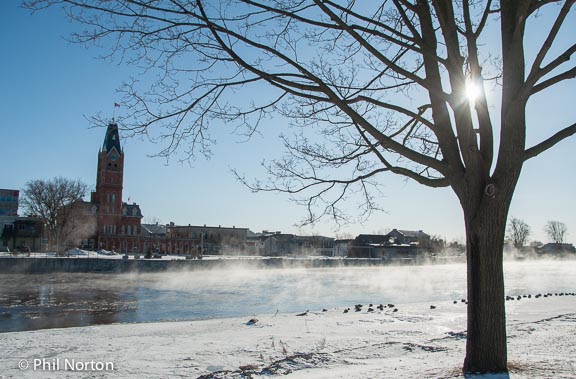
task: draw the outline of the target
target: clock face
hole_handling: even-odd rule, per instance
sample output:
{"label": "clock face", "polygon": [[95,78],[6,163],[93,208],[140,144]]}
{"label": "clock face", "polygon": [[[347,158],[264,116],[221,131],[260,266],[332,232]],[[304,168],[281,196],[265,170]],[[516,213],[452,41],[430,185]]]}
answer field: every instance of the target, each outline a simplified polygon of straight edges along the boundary
{"label": "clock face", "polygon": [[116,154],[112,154],[110,157],[111,161],[116,161],[118,157],[117,156]]}

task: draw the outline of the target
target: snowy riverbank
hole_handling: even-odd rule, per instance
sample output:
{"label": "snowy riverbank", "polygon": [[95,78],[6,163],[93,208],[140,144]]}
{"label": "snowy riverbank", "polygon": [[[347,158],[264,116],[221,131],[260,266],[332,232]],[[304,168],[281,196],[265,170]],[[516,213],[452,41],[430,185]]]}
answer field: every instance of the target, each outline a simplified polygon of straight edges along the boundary
{"label": "snowy riverbank", "polygon": [[[181,377],[238,378],[277,375],[289,378],[458,378],[465,352],[466,304],[459,302],[439,302],[434,304],[399,304],[379,310],[374,306],[374,312],[368,312],[368,303],[357,313],[352,303],[349,312],[344,313],[344,309],[312,310],[305,315],[253,315],[258,321],[251,325],[248,318],[223,319],[187,322],[124,324],[10,333],[2,333],[0,340],[0,373],[4,378],[83,377],[109,377],[134,378],[151,377],[174,378]],[[552,296],[508,301],[507,308],[510,373],[511,378],[576,378],[576,296]],[[70,372],[71,363],[85,371]]]}
{"label": "snowy riverbank", "polygon": [[[412,260],[400,261],[389,261],[377,259],[330,257],[257,257],[235,256],[206,256],[201,260],[186,259],[182,256],[163,256],[157,259],[137,259],[133,256],[123,260],[121,255],[106,256],[80,255],[65,257],[57,257],[52,255],[38,254],[33,254],[29,256],[0,256],[0,273],[41,274],[59,272],[76,272],[85,273],[89,272],[104,273],[149,272],[182,271],[217,269],[250,268],[258,269],[269,268],[321,268],[356,267],[399,265],[412,265],[425,263]],[[462,261],[463,257],[450,257],[426,262],[442,264]]]}

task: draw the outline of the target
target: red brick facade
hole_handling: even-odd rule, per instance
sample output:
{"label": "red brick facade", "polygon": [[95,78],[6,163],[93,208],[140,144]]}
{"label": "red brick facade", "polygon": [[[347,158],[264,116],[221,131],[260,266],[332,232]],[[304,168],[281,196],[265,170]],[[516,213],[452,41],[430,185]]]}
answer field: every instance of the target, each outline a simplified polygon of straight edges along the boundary
{"label": "red brick facade", "polygon": [[98,155],[98,162],[96,188],[91,197],[91,202],[96,205],[97,228],[96,249],[114,250],[123,253],[132,252],[139,252],[143,249],[140,245],[141,221],[142,215],[138,204],[127,204],[122,201],[124,165],[124,153],[121,147],[117,125],[113,123],[108,126],[103,146]]}

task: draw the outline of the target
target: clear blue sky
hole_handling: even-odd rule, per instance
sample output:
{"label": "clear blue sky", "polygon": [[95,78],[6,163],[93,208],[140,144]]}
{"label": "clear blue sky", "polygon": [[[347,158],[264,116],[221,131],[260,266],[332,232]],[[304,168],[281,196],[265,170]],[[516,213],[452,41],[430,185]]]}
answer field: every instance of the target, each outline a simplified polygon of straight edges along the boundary
{"label": "clear blue sky", "polygon": [[[104,130],[91,128],[86,118],[98,114],[112,116],[114,102],[120,102],[116,89],[131,76],[138,75],[138,70],[94,58],[104,52],[69,43],[65,39],[74,28],[56,8],[32,16],[25,10],[19,8],[17,1],[1,1],[0,6],[0,180],[0,188],[22,189],[28,180],[61,176],[82,180],[93,187],[95,182],[97,152],[104,138]],[[236,168],[250,177],[257,176],[259,162],[275,151],[278,145],[276,132],[283,127],[279,123],[263,136],[257,136],[249,143],[241,143],[239,138],[222,133],[211,160],[199,160],[190,165],[148,157],[160,148],[140,139],[122,140],[125,153],[124,199],[139,203],[146,220],[157,218],[166,223],[174,220],[177,224],[214,225],[247,227],[254,231],[266,229],[306,234],[336,235],[331,224],[320,223],[313,228],[298,229],[294,225],[304,216],[304,210],[291,203],[284,194],[252,193],[235,180],[229,169]],[[509,215],[524,219],[533,229],[532,239],[547,241],[543,229],[546,220],[556,220],[567,223],[570,241],[576,242],[576,138],[572,137],[541,156],[526,162]],[[459,203],[450,189],[430,189],[391,175],[382,178],[384,195],[379,204],[388,212],[375,214],[367,223],[344,226],[338,234],[377,233],[389,228],[408,229],[421,229],[430,234],[464,241],[464,228]],[[530,103],[528,146],[561,127],[576,120],[575,94],[576,84],[574,80],[561,87],[557,97],[544,96],[536,98]]]}

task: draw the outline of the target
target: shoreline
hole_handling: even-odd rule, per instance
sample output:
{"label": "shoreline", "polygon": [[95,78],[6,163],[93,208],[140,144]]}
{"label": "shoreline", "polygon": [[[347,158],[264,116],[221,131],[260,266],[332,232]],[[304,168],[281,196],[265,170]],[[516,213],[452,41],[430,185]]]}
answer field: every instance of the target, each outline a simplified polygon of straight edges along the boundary
{"label": "shoreline", "polygon": [[176,259],[114,259],[83,257],[40,257],[0,257],[0,273],[33,274],[56,273],[54,272],[103,273],[151,272],[222,269],[240,267],[259,269],[276,268],[321,268],[344,267],[365,267],[403,265],[437,264],[460,263],[465,262],[465,258],[461,257],[440,258],[433,260],[420,261],[416,260],[408,261],[388,261],[380,259],[356,258],[312,257],[230,257],[214,256],[200,260]]}
{"label": "shoreline", "polygon": [[[465,352],[466,305],[443,301],[435,303],[432,309],[430,303],[399,304],[397,313],[388,308],[369,313],[365,304],[362,311],[354,312],[354,307],[347,313],[341,308],[307,312],[301,316],[294,314],[274,315],[268,314],[249,317],[190,321],[108,325],[3,333],[0,345],[5,354],[0,359],[0,368],[4,377],[39,378],[47,374],[51,377],[69,377],[73,374],[79,377],[164,377],[230,378],[284,376],[291,378],[307,378],[424,377],[447,378],[463,377],[460,371]],[[527,299],[507,303],[507,320],[510,378],[554,377],[576,378],[576,364],[572,358],[576,353],[576,337],[573,333],[576,323],[576,300],[572,297],[552,297],[544,299]],[[108,372],[83,369],[77,372],[49,366],[56,359],[80,362],[111,363],[114,369]],[[35,359],[47,359],[48,366],[20,371],[17,364],[24,360],[33,365]]]}

